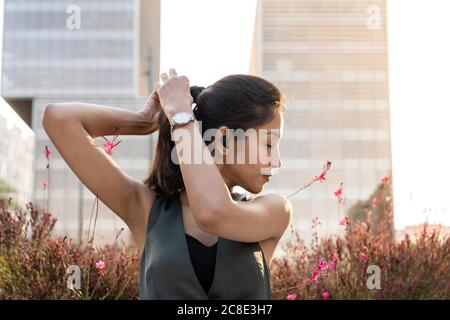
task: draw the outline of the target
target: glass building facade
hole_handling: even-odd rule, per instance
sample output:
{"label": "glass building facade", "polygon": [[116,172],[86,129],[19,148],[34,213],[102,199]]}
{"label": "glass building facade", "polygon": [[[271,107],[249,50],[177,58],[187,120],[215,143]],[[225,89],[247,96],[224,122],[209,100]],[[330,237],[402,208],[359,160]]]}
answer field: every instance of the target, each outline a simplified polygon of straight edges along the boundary
{"label": "glass building facade", "polygon": [[[32,118],[31,124],[35,137],[33,203],[44,209],[46,194],[43,189],[43,181],[49,180],[49,211],[59,219],[55,229],[76,239],[82,235],[84,240],[95,198],[93,194],[82,184],[52,144],[42,127],[41,120],[43,107],[49,102],[82,101],[135,110],[141,109],[149,89],[159,77],[160,0],[44,0],[38,1],[6,0],[4,10],[4,35],[3,50],[2,95],[14,106],[14,101],[29,99]],[[154,136],[120,136],[121,144],[114,149],[113,158],[127,174],[141,181],[146,177],[150,166]],[[126,225],[100,201],[96,235],[98,241],[114,239],[118,230]],[[46,145],[54,152],[50,157],[50,171],[47,170],[44,149]],[[106,141],[97,137],[96,142],[100,146]]]}
{"label": "glass building facade", "polygon": [[[328,181],[323,184],[317,183],[290,198],[294,211],[293,223],[297,231],[308,240],[311,234],[311,220],[317,216],[322,224],[318,231],[322,235],[342,232],[338,222],[344,215],[346,210],[359,199],[366,199],[374,191],[382,176],[391,170],[390,118],[388,92],[387,37],[386,30],[386,1],[362,1],[259,0],[258,4],[251,72],[271,80],[281,88],[287,97],[287,109],[285,113],[285,129],[281,144],[282,168],[267,186],[266,191],[289,195],[321,172],[323,164],[329,159],[333,164],[327,175]],[[346,202],[338,211],[337,197],[332,193],[338,189],[341,181]]]}
{"label": "glass building facade", "polygon": [[134,0],[107,1],[101,0],[66,1],[62,0],[44,1],[7,1],[5,3],[3,63],[3,79],[2,94],[9,97],[78,95],[82,96],[91,95],[127,95],[131,96],[136,94],[137,41],[139,27],[138,10],[138,3]]}

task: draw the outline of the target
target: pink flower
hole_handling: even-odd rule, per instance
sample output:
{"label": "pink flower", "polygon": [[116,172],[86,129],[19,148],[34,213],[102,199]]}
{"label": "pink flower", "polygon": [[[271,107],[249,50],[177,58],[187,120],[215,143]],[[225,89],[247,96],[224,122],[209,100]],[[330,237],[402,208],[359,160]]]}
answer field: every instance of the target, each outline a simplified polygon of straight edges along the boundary
{"label": "pink flower", "polygon": [[360,260],[363,260],[361,261],[367,262],[369,258],[367,254],[364,252],[360,252],[359,255]]}
{"label": "pink flower", "polygon": [[372,207],[376,207],[377,205],[377,198],[373,198],[371,202],[372,206]]}
{"label": "pink flower", "polygon": [[116,143],[108,141],[109,142],[104,143],[103,145],[105,148],[106,153],[109,155],[113,154],[112,153],[113,148],[117,146],[120,142],[120,141]]}
{"label": "pink flower", "polygon": [[[103,145],[107,154],[110,155],[112,154],[113,148],[114,148],[122,141],[120,140],[117,142],[114,141],[117,139],[118,135],[116,134],[113,139],[114,140],[110,141],[103,136],[101,137],[107,141],[103,144]],[[117,130],[118,130],[117,126],[116,129]]]}
{"label": "pink flower", "polygon": [[95,264],[95,265],[98,270],[103,270],[105,267],[105,263],[101,260],[99,261]]}
{"label": "pink flower", "polygon": [[294,293],[289,294],[287,296],[287,300],[295,300],[296,298],[296,294]]}
{"label": "pink flower", "polygon": [[327,262],[323,259],[321,259],[318,264],[318,268],[321,270],[324,270],[328,268],[328,266]]}
{"label": "pink flower", "polygon": [[335,252],[334,251],[331,255],[331,260],[333,261],[337,261],[338,257],[337,253]]}
{"label": "pink flower", "polygon": [[313,275],[312,273],[310,280],[311,278],[311,281],[316,281],[318,277],[319,273],[319,271],[316,267],[313,271]]}
{"label": "pink flower", "polygon": [[329,268],[333,270],[337,269],[336,268],[336,263],[333,261],[332,260],[329,264]]}
{"label": "pink flower", "polygon": [[349,224],[348,217],[344,217],[344,218],[340,220],[339,224],[345,226],[347,226]]}
{"label": "pink flower", "polygon": [[388,214],[389,218],[392,220],[394,218],[394,214],[392,209]]}
{"label": "pink flower", "polygon": [[329,292],[328,291],[324,291],[322,294],[322,296],[324,300],[328,300],[330,296]]}
{"label": "pink flower", "polygon": [[387,175],[386,175],[382,177],[381,180],[382,183],[385,184],[388,182],[390,177]]}
{"label": "pink flower", "polygon": [[326,177],[325,176],[326,172],[321,173],[319,176],[315,176],[314,179],[315,181],[324,182],[326,181]]}
{"label": "pink flower", "polygon": [[44,191],[48,186],[48,181],[43,181],[43,183]]}
{"label": "pink flower", "polygon": [[47,147],[49,146],[45,146],[45,150],[44,153],[47,160],[49,160],[49,156],[52,154],[52,150]]}
{"label": "pink flower", "polygon": [[314,176],[314,181],[324,182],[326,181],[326,177],[325,176],[327,172],[330,168],[332,163],[331,161],[328,161],[324,164],[322,173],[318,176]]}
{"label": "pink flower", "polygon": [[339,198],[342,196],[342,188],[343,182],[340,182],[340,186],[334,193],[335,196]]}

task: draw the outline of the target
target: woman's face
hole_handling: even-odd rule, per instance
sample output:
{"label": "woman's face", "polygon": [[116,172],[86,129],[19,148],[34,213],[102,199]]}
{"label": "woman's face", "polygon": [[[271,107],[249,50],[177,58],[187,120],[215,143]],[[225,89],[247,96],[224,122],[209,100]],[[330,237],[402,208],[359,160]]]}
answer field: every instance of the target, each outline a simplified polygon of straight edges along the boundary
{"label": "woman's face", "polygon": [[269,182],[270,176],[275,173],[273,169],[278,169],[281,165],[281,161],[279,149],[279,143],[283,133],[284,124],[283,113],[279,110],[273,119],[269,122],[263,125],[247,130],[245,137],[240,137],[234,140],[235,148],[229,148],[228,152],[234,155],[233,161],[226,162],[225,159],[221,171],[225,181],[228,186],[238,185],[250,192],[255,194],[260,193],[263,189],[265,184]]}

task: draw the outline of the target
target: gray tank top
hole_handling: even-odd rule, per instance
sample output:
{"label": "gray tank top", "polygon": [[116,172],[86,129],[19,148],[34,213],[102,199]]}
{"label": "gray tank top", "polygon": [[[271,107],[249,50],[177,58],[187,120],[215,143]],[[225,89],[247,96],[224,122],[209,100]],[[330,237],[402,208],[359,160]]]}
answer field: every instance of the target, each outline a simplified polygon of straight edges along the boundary
{"label": "gray tank top", "polygon": [[[195,273],[190,257],[185,236],[181,202],[178,194],[171,200],[157,194],[150,212],[148,222],[146,239],[140,262],[139,289],[139,299],[176,300],[182,299],[191,300],[223,300],[227,299],[246,300],[250,299],[261,300],[271,300],[270,281],[270,271],[265,261],[263,252],[258,242],[249,243],[218,237],[214,277],[209,291],[205,292]],[[233,198],[238,201],[248,201],[246,194],[233,193]]]}

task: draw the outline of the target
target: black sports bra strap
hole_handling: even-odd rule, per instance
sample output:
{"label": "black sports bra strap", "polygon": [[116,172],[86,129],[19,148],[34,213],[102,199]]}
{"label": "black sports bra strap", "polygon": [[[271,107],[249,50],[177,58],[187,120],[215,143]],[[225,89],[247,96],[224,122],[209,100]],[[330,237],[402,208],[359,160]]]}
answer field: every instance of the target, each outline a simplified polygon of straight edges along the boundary
{"label": "black sports bra strap", "polygon": [[233,192],[232,194],[232,198],[236,201],[249,201],[250,199],[249,195],[246,193],[237,193]]}

